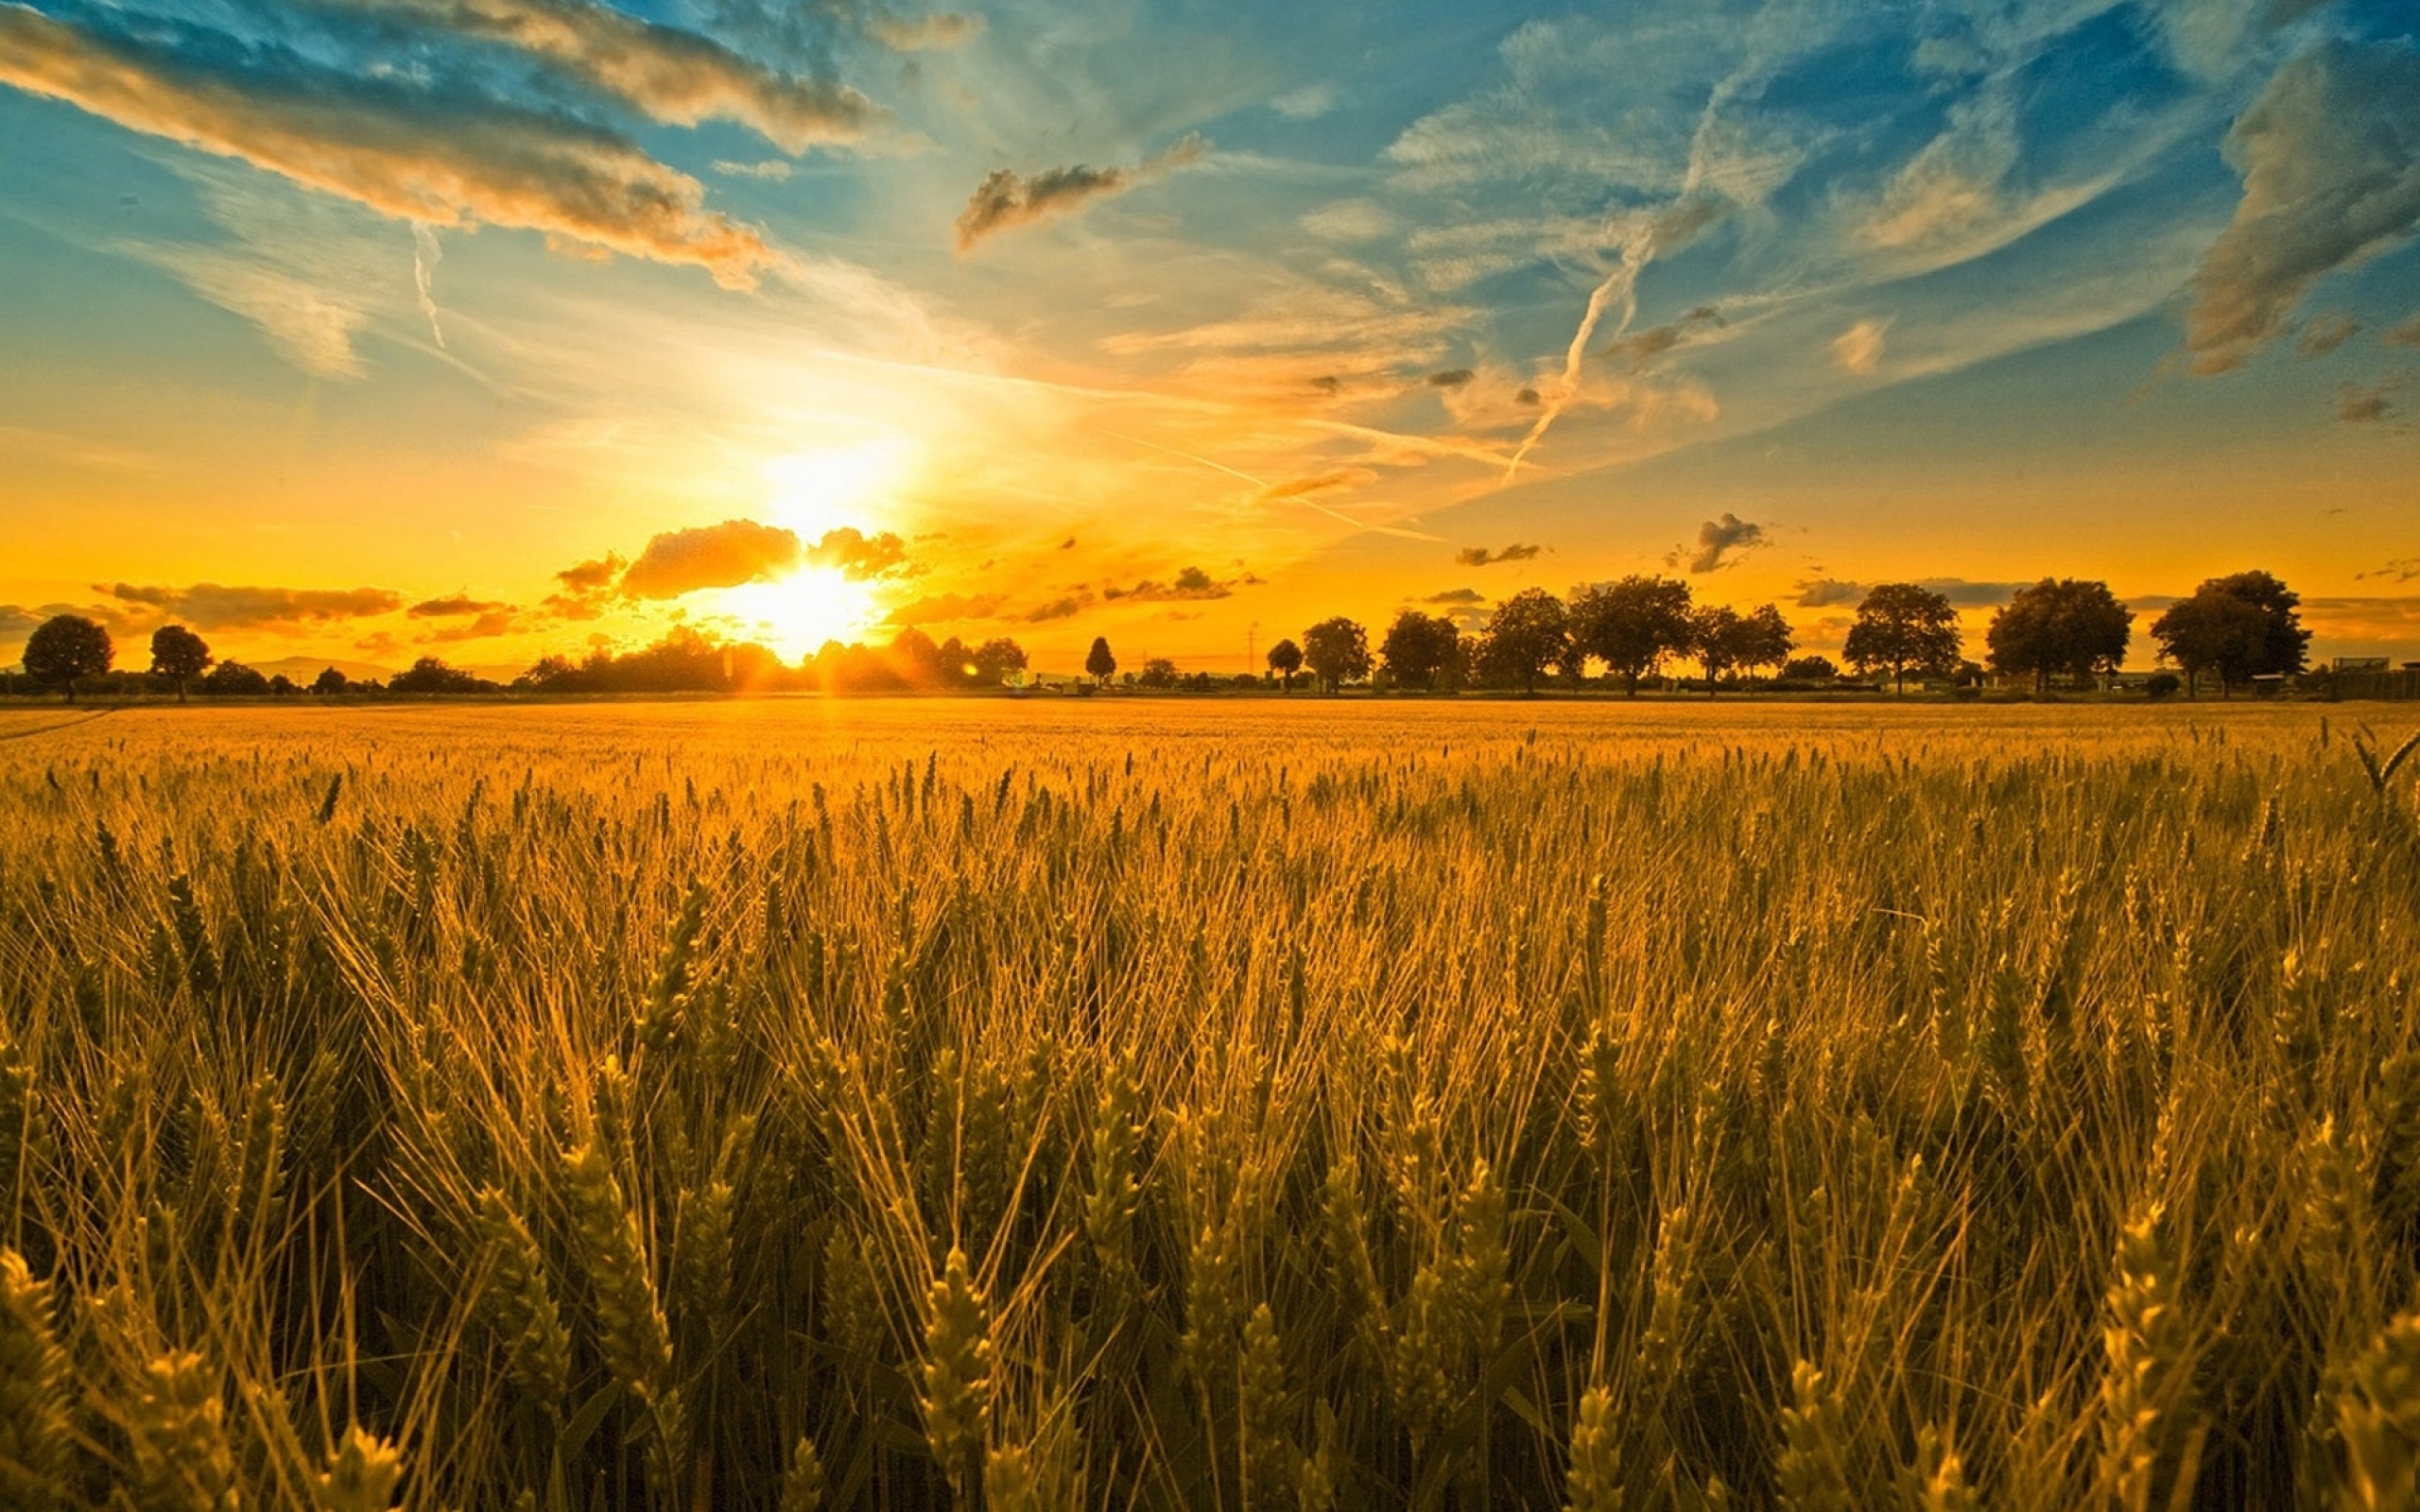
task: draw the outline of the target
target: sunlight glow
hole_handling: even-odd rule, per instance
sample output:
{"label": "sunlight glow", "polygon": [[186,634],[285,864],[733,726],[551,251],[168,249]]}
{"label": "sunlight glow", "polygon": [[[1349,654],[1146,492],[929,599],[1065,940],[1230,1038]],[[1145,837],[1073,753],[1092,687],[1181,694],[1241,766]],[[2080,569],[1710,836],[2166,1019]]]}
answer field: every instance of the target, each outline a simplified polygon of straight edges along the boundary
{"label": "sunlight glow", "polygon": [[868,638],[885,612],[871,584],[851,580],[836,568],[808,567],[779,580],[730,589],[721,593],[719,609],[737,622],[743,634],[761,642],[791,662],[811,655],[829,640],[845,642]]}
{"label": "sunlight glow", "polygon": [[795,532],[811,546],[829,530],[852,525],[868,533],[890,526],[886,508],[909,472],[912,451],[904,438],[886,435],[854,444],[800,452],[774,459],[767,467],[773,522]]}

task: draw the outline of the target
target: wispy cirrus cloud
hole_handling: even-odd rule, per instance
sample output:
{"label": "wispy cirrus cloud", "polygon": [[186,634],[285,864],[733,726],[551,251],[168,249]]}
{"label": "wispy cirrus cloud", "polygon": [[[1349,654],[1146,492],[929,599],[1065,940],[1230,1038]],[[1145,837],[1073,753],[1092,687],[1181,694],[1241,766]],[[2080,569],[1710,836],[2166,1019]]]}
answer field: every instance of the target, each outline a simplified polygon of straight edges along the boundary
{"label": "wispy cirrus cloud", "polygon": [[752,61],[706,37],[648,21],[589,0],[333,0],[337,5],[367,12],[409,18],[430,27],[509,44],[659,122],[692,127],[712,119],[738,123],[794,154],[819,143],[855,141],[882,114],[858,90],[828,80],[790,76]]}
{"label": "wispy cirrus cloud", "polygon": [[2228,227],[2208,250],[2195,275],[2184,342],[2194,372],[2213,375],[2233,370],[2290,329],[2293,309],[2318,280],[2409,236],[2420,222],[2420,118],[2410,103],[2420,96],[2420,52],[2407,42],[2354,43],[2332,39],[2314,45],[2282,66],[2226,138],[2226,154],[2243,178],[2243,193]]}
{"label": "wispy cirrus cloud", "polygon": [[137,132],[171,139],[362,204],[394,218],[448,228],[478,224],[534,231],[563,241],[651,261],[701,267],[727,286],[746,287],[782,260],[761,232],[702,207],[702,186],[606,129],[461,90],[419,85],[400,76],[326,68],[279,44],[243,45],[215,34],[188,38],[189,45],[66,23],[21,5],[0,2],[0,83],[64,102]]}

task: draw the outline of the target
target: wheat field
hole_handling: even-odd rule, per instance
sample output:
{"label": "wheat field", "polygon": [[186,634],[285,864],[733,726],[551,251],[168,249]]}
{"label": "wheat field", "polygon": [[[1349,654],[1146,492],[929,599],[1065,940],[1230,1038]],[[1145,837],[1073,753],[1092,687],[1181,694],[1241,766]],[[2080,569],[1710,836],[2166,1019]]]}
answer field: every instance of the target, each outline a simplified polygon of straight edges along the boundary
{"label": "wheat field", "polygon": [[791,703],[0,714],[0,1505],[29,1508],[1410,1508],[2409,1506],[2420,1452],[2420,847],[2411,763],[2381,783],[2360,758],[2405,731],[2308,707],[1787,707],[1325,701]]}

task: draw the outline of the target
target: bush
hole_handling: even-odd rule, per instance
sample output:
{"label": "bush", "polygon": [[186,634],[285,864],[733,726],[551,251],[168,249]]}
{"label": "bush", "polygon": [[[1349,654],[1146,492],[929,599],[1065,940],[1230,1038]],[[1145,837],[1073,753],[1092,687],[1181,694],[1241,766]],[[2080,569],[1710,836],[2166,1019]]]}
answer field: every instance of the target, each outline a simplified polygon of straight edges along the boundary
{"label": "bush", "polygon": [[2143,685],[2147,698],[2156,701],[2173,696],[2183,686],[2182,679],[2173,672],[2160,671],[2152,675]]}

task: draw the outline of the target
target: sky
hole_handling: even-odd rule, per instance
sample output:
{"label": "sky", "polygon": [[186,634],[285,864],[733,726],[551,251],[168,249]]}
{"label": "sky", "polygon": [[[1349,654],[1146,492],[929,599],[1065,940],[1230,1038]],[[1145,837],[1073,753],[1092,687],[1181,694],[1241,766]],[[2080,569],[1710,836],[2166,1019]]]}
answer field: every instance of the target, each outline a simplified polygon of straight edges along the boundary
{"label": "sky", "polygon": [[804,655],[827,639],[1014,637],[1043,668],[1073,670],[1090,642],[1220,671],[1336,612],[1378,627],[1410,606],[1478,627],[1507,594],[1651,572],[1686,577],[1702,602],[1780,604],[1807,649],[1836,647],[1865,585],[1913,578],[1948,593],[1974,639],[2014,586],[2048,575],[2103,578],[2141,610],[2133,661],[2149,664],[2149,613],[2209,576],[2264,567],[2301,592],[2319,656],[2420,654],[2420,9],[2351,0],[1651,0],[1572,9],[1490,4],[1019,0],[931,10],[856,0],[0,0],[0,664],[48,613],[98,616],[132,662],[158,624],[192,624],[222,656],[399,667],[423,655],[497,672],[694,627]]}

